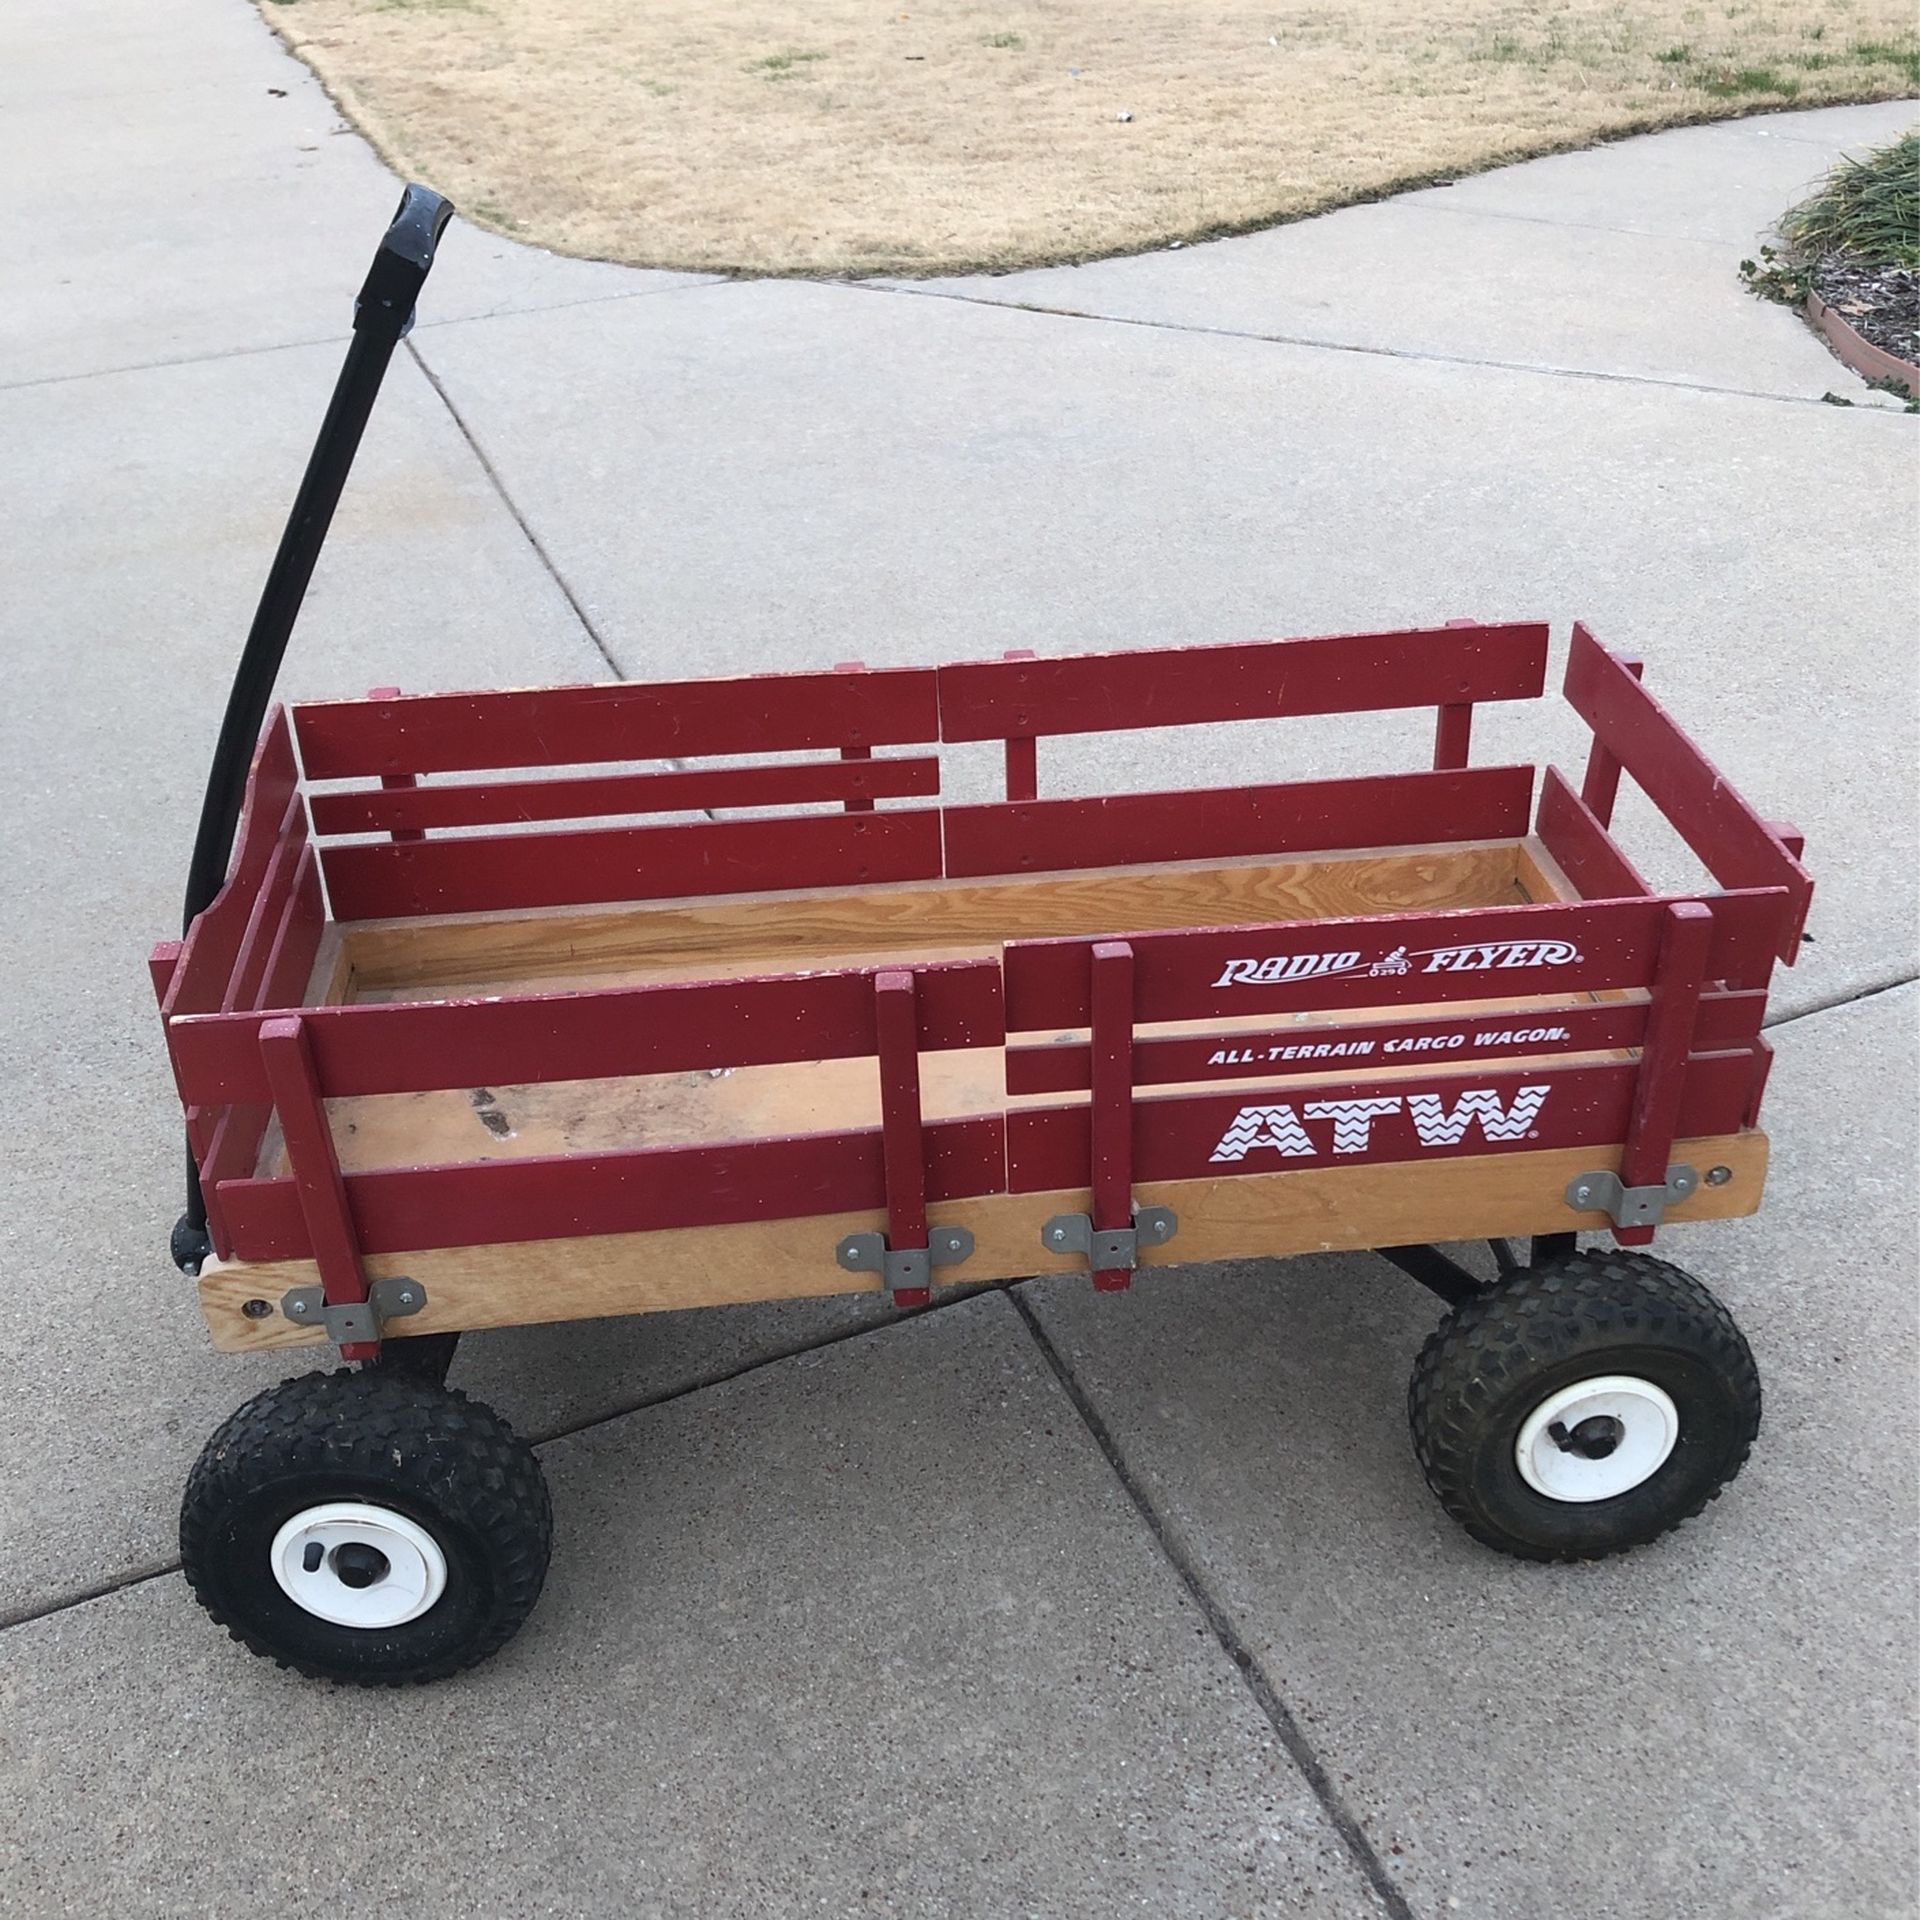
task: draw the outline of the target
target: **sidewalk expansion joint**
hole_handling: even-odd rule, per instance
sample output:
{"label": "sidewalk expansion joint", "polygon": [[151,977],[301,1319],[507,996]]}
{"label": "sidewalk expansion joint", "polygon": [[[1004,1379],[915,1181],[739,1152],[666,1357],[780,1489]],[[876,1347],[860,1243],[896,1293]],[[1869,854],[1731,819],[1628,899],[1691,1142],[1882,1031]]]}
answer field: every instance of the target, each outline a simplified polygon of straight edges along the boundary
{"label": "sidewalk expansion joint", "polygon": [[[1685,392],[1794,406],[1832,409],[1822,397],[1745,388],[1675,377],[1563,366],[1547,363],[1464,356],[1410,348],[1386,347],[1097,312],[898,283],[841,280],[817,283],[852,291],[940,300],[1034,316],[1382,359],[1398,362]],[[1901,417],[1894,409],[1870,406],[1852,409],[1858,417]]]}
{"label": "sidewalk expansion joint", "polygon": [[506,487],[504,481],[440,379],[420,351],[416,339],[406,339],[407,352],[445,408],[500,499],[600,657],[616,679],[625,680],[627,676],[555,560]]}
{"label": "sidewalk expansion joint", "polygon": [[1774,1032],[1799,1021],[1845,1008],[1920,983],[1920,973],[1908,972],[1897,977],[1876,982],[1848,991],[1837,993],[1828,999],[1764,1021],[1762,1031]]}
{"label": "sidewalk expansion joint", "polygon": [[175,1557],[162,1563],[148,1563],[96,1582],[73,1588],[47,1599],[29,1602],[7,1611],[0,1611],[0,1633],[95,1602],[130,1588],[168,1577],[180,1571],[181,1562]]}
{"label": "sidewalk expansion joint", "polygon": [[1411,1905],[1393,1880],[1376,1848],[1345,1801],[1308,1737],[1239,1632],[1226,1609],[1207,1586],[1188,1547],[1152,1501],[1111,1432],[1022,1293],[1010,1289],[1008,1297],[1117,1480],[1299,1772],[1390,1920],[1413,1920]]}

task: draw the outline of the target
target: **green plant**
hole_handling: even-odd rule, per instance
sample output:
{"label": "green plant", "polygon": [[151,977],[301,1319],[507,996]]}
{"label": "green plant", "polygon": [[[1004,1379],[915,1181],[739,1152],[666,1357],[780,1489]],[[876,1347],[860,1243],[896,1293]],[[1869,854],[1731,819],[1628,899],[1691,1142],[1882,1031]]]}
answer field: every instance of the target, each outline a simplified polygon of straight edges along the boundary
{"label": "green plant", "polygon": [[1739,262],[1739,275],[1748,289],[1759,297],[1794,307],[1803,305],[1811,288],[1810,271],[1784,256],[1772,246],[1762,246],[1758,259],[1747,258]]}
{"label": "green plant", "polygon": [[1780,223],[1780,231],[1795,259],[1812,259],[1827,253],[1844,252],[1868,264],[1920,271],[1920,131],[1914,131],[1861,159],[1841,162],[1814,195],[1790,211]]}
{"label": "green plant", "polygon": [[1021,50],[1026,46],[1023,38],[1019,33],[1003,31],[982,36],[982,44],[990,48],[1005,50]]}

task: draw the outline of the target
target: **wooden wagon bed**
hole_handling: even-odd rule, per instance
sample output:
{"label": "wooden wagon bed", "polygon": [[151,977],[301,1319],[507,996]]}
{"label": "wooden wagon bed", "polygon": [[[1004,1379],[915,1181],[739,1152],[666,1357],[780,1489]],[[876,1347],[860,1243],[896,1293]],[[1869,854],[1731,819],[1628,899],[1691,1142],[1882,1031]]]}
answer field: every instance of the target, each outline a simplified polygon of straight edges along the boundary
{"label": "wooden wagon bed", "polygon": [[[1641,1242],[1653,1221],[1751,1212],[1764,1179],[1762,1016],[1770,967],[1796,949],[1808,888],[1793,832],[1758,821],[1643,689],[1636,670],[1576,628],[1566,692],[1595,735],[1585,779],[1468,764],[1472,706],[1543,691],[1545,627],[1460,625],[1422,631],[1045,661],[326,703],[275,716],[262,742],[229,886],[153,969],[217,1249],[200,1282],[214,1343],[229,1349],[327,1338],[285,1303],[316,1287],[330,1309],[404,1277],[423,1297],[387,1330],[406,1334],[892,1286],[897,1297],[1077,1264],[1116,1287],[1134,1265],[1604,1227]],[[1087,799],[1038,799],[1036,740],[1073,732],[1421,705],[1437,709],[1432,769],[1413,774]],[[1652,894],[1607,828],[1623,770],[1650,794],[1720,884],[1694,896]],[[1006,798],[940,808],[933,743],[1004,741]],[[1086,1224],[1071,1250],[1047,1236],[1062,1217]]]}

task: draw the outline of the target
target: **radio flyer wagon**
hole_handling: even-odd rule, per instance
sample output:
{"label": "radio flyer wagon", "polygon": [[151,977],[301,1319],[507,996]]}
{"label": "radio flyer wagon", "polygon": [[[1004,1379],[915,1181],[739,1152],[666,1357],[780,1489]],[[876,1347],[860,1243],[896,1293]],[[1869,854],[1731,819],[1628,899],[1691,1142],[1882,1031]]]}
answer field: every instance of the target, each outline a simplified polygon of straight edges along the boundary
{"label": "radio flyer wagon", "polygon": [[[1728,1314],[1698,1281],[1641,1251],[1662,1223],[1750,1213],[1765,1177],[1763,1012],[1772,965],[1794,959],[1811,893],[1796,834],[1750,810],[1643,687],[1639,669],[1575,626],[1563,690],[1593,736],[1583,779],[1469,760],[1475,706],[1543,695],[1547,627],[1486,624],[1069,658],[313,702],[267,713],[271,683],[360,431],[449,211],[410,188],[362,293],[350,353],[241,663],[197,843],[184,938],[156,948],[151,969],[190,1140],[192,1200],[174,1238],[220,1350],[335,1346],[348,1367],[296,1377],[253,1399],[215,1433],[188,1481],[180,1531],[188,1580],[234,1638],[305,1673],[372,1684],[430,1679],[484,1658],[522,1624],[545,1577],[551,1512],[536,1458],[498,1417],[443,1384],[455,1337],[480,1328],[865,1290],[924,1307],[940,1290],[1063,1270],[1118,1291],[1143,1267],[1376,1247],[1451,1307],[1414,1367],[1408,1404],[1417,1459],[1447,1511],[1489,1546],[1541,1560],[1600,1556],[1647,1541],[1700,1510],[1745,1461],[1761,1410],[1754,1360]],[[1431,767],[1413,773],[1083,798],[1040,798],[1040,744],[1087,732],[1385,709],[1433,712]],[[1609,830],[1623,774],[1650,796],[1717,884],[1681,895],[1651,890]],[[1002,797],[941,805],[941,749],[987,741],[1005,752]],[[1490,1238],[1501,1271],[1483,1284],[1429,1244]]]}

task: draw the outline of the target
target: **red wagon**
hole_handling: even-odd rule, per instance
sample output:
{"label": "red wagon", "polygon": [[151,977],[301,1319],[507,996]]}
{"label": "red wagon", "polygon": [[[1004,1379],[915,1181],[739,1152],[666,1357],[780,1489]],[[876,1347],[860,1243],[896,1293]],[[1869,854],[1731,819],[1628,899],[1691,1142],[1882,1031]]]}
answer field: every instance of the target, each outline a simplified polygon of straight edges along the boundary
{"label": "red wagon", "polygon": [[[1797,835],[1754,814],[1644,689],[1638,668],[1575,626],[1563,691],[1593,736],[1583,778],[1469,760],[1474,707],[1544,693],[1547,627],[1489,624],[1069,658],[320,702],[259,715],[366,408],[432,256],[445,206],[412,188],[363,296],[354,351],[261,611],[210,793],[185,938],[156,948],[152,970],[194,1159],[194,1203],[175,1236],[221,1350],[332,1344],[358,1369],[305,1374],[250,1401],[208,1443],[182,1506],[185,1567],[204,1604],[244,1642],[306,1672],[375,1683],[434,1677],[486,1656],[521,1624],[544,1577],[551,1521],[537,1462],[497,1417],[443,1384],[454,1337],[467,1329],[866,1290],[924,1307],[938,1290],[1070,1269],[1116,1291],[1141,1267],[1377,1247],[1451,1306],[1414,1370],[1409,1408],[1420,1464],[1447,1509],[1483,1542],[1531,1558],[1593,1557],[1645,1541],[1699,1510],[1743,1463],[1760,1415],[1753,1358],[1726,1312],[1697,1281],[1640,1251],[1661,1223],[1751,1213],[1765,1178],[1763,1010],[1773,964],[1794,959],[1811,894]],[[1041,743],[1076,734],[1387,709],[1431,714],[1431,767],[1410,773],[1082,798],[1040,798]],[[1717,884],[1656,894],[1609,832],[1623,772],[1653,800]],[[973,804],[941,804],[941,748],[985,741],[1004,752],[1003,791]],[[1491,1239],[1500,1276],[1484,1284],[1433,1248]],[[232,858],[235,744],[257,736]]]}

